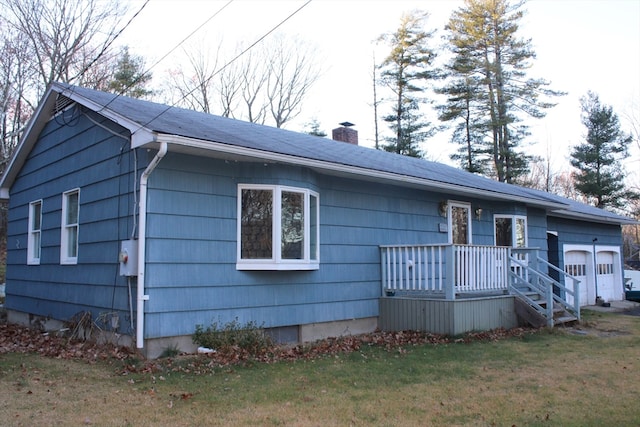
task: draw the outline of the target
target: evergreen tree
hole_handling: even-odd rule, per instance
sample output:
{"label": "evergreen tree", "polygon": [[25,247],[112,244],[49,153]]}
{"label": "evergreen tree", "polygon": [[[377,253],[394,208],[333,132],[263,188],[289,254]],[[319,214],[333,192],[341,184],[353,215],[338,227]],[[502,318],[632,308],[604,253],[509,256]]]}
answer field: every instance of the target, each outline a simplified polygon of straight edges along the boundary
{"label": "evergreen tree", "polygon": [[310,122],[305,125],[309,128],[304,132],[307,133],[307,134],[320,137],[326,137],[327,133],[322,130],[321,131],[321,126],[317,118],[313,118]]}
{"label": "evergreen tree", "polygon": [[381,72],[380,81],[394,93],[392,112],[383,118],[388,123],[390,128],[394,133],[394,137],[384,138],[388,142],[381,147],[387,151],[417,157],[423,156],[418,145],[436,131],[420,112],[420,104],[425,101],[420,96],[426,89],[425,84],[428,80],[437,78],[438,74],[432,64],[437,54],[427,45],[434,33],[423,30],[423,25],[429,15],[423,12],[416,11],[412,13],[403,15],[400,26],[396,32],[381,36],[381,40],[385,41],[391,46],[391,51],[380,66]]}
{"label": "evergreen tree", "polygon": [[530,159],[520,148],[529,133],[527,127],[521,123],[523,115],[538,118],[544,117],[544,110],[556,105],[541,98],[564,94],[545,87],[550,84],[542,79],[527,78],[526,72],[535,56],[530,41],[517,38],[518,24],[524,13],[520,8],[523,2],[512,5],[506,0],[465,0],[465,5],[453,13],[446,27],[449,45],[454,56],[447,67],[448,84],[438,91],[447,96],[447,103],[440,108],[440,120],[457,122],[452,141],[461,145],[460,151],[454,156],[469,171],[495,175],[500,182],[515,182],[527,173]]}
{"label": "evergreen tree", "polygon": [[125,46],[121,52],[112,78],[108,84],[108,89],[112,92],[136,98],[142,98],[151,95],[152,91],[145,88],[146,84],[151,80],[152,76],[148,73],[144,74],[144,61],[142,57],[129,54],[129,49]]}
{"label": "evergreen tree", "polygon": [[626,189],[624,182],[625,174],[620,161],[629,155],[627,149],[633,138],[621,131],[618,117],[613,111],[612,107],[602,104],[596,94],[589,92],[586,96],[581,98],[582,116],[582,122],[587,129],[586,140],[573,148],[571,155],[571,164],[578,170],[575,176],[575,186],[578,191],[594,202],[597,207],[604,208],[621,208],[627,200],[637,199],[638,195]]}

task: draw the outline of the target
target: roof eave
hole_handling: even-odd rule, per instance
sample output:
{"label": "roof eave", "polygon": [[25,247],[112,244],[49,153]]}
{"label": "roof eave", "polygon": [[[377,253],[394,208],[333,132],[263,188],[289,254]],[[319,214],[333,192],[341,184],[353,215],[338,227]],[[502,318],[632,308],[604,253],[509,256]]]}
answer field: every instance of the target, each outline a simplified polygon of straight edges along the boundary
{"label": "roof eave", "polygon": [[25,129],[22,137],[0,181],[0,200],[8,200],[10,196],[10,189],[45,125],[51,120],[58,94],[61,94],[70,99],[128,129],[132,133],[131,142],[132,148],[134,144],[141,145],[155,139],[155,133],[135,122],[115,113],[111,110],[84,97],[73,91],[68,90],[65,86],[56,83],[52,83],[47,90]]}
{"label": "roof eave", "polygon": [[607,216],[594,215],[572,211],[570,211],[563,209],[558,210],[554,210],[549,213],[550,216],[568,219],[576,219],[599,223],[606,223],[614,225],[640,225],[640,221],[629,218],[619,216],[618,218],[606,217]]}
{"label": "roof eave", "polygon": [[[127,129],[131,134],[131,147],[134,148],[150,141],[155,138],[154,132],[143,125],[124,116],[116,113],[107,106],[97,103],[60,84],[55,83],[51,86],[56,92],[72,100],[118,124]],[[118,95],[113,94],[115,99]]]}
{"label": "roof eave", "polygon": [[0,180],[0,200],[9,200],[10,189],[16,177],[29,154],[40,133],[46,124],[51,118],[51,114],[44,114],[48,111],[53,111],[55,104],[57,95],[51,85],[45,93],[37,108],[29,121],[9,163]]}
{"label": "roof eave", "polygon": [[267,161],[299,165],[334,173],[351,175],[389,182],[415,185],[421,187],[429,187],[444,192],[454,192],[462,194],[467,194],[474,197],[483,197],[500,200],[518,201],[529,205],[546,209],[565,209],[567,205],[553,202],[501,193],[431,180],[412,176],[364,168],[290,155],[268,151],[252,149],[223,143],[167,134],[157,134],[156,142],[165,142],[171,145],[199,149],[207,151],[263,161]]}

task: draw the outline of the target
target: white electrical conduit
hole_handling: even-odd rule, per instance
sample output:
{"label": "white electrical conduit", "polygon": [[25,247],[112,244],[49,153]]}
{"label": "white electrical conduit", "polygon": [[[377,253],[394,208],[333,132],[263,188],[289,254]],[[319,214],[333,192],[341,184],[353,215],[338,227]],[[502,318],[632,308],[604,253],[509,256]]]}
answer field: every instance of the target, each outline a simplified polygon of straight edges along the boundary
{"label": "white electrical conduit", "polygon": [[137,287],[137,304],[136,327],[136,347],[141,350],[144,346],[144,301],[148,300],[149,296],[145,294],[145,278],[146,236],[146,216],[147,194],[147,182],[150,175],[160,162],[167,152],[168,147],[166,142],[160,142],[160,149],[142,174],[140,181],[140,192],[139,223],[138,246],[138,264]]}

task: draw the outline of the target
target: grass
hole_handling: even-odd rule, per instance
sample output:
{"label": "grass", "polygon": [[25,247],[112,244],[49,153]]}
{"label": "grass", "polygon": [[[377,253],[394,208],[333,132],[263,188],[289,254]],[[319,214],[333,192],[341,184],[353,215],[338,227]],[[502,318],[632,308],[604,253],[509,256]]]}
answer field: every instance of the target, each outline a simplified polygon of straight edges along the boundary
{"label": "grass", "polygon": [[0,415],[3,425],[63,425],[154,426],[159,425],[338,426],[349,425],[410,426],[414,425],[529,426],[558,425],[567,426],[636,425],[640,417],[640,317],[587,312],[584,336],[558,330],[543,331],[517,339],[466,344],[426,345],[388,351],[370,346],[358,352],[313,360],[221,368],[202,376],[180,370],[121,376],[113,364],[99,364],[11,354],[0,356],[0,386],[4,392]]}

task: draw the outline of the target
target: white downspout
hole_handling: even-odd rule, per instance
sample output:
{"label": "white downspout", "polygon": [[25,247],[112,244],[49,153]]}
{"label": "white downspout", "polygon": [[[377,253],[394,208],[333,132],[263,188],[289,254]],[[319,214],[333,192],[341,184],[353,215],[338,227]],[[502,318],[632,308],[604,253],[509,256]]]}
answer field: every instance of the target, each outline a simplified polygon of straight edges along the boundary
{"label": "white downspout", "polygon": [[137,287],[137,304],[136,327],[136,345],[138,349],[144,348],[144,301],[148,300],[149,296],[145,294],[145,278],[146,234],[147,184],[150,175],[167,153],[168,147],[166,142],[161,142],[159,151],[158,152],[144,171],[141,176],[140,183],[140,191],[138,247],[138,264]]}

